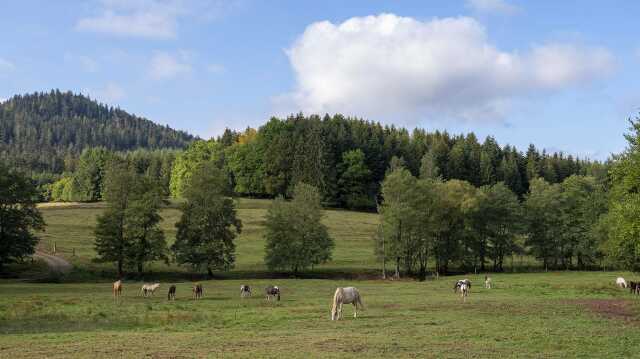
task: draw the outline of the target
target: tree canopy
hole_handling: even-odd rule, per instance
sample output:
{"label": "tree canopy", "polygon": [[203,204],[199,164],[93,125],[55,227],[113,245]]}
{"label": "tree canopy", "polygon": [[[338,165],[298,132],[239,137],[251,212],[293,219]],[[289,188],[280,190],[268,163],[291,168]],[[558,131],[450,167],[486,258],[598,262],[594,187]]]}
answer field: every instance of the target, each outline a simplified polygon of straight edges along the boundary
{"label": "tree canopy", "polygon": [[183,194],[186,201],[181,207],[182,214],[180,219],[176,224],[177,231],[176,240],[172,248],[177,263],[190,265],[197,270],[204,268],[211,277],[214,270],[228,270],[234,267],[235,259],[235,239],[242,229],[242,224],[236,213],[234,201],[227,196],[230,192],[226,175],[213,162],[204,162],[191,173],[183,190]]}
{"label": "tree canopy", "polygon": [[276,199],[268,211],[265,224],[266,230],[264,235],[266,242],[265,262],[271,270],[288,270],[295,273],[313,266],[327,262],[331,259],[331,253],[334,246],[334,241],[329,235],[326,227],[321,221],[323,215],[322,210],[320,193],[316,187],[303,183],[298,183],[294,189],[293,199],[288,203],[282,196]]}
{"label": "tree canopy", "polygon": [[32,255],[39,240],[34,232],[44,229],[45,224],[41,215],[36,207],[37,191],[32,181],[23,175],[0,164],[0,271],[5,264],[21,260],[27,256]]}

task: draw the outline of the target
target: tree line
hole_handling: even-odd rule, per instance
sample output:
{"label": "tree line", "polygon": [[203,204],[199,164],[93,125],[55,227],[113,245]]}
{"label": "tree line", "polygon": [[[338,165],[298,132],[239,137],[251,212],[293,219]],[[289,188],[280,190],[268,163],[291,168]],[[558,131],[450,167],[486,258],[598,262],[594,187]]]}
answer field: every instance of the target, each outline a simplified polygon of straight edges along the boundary
{"label": "tree line", "polygon": [[[236,260],[235,239],[242,230],[242,223],[238,216],[226,174],[212,162],[205,162],[195,168],[183,190],[183,202],[178,206],[181,213],[180,219],[175,225],[177,231],[174,243],[169,247],[160,225],[161,220],[160,210],[168,197],[162,186],[151,176],[139,172],[132,161],[114,156],[106,165],[103,195],[108,207],[97,219],[95,231],[95,246],[98,262],[115,263],[120,277],[127,271],[135,270],[140,276],[148,263],[156,261],[174,262],[179,265],[189,266],[193,271],[206,271],[211,277],[214,271],[227,271],[233,268]],[[330,260],[333,241],[321,220],[323,214],[319,194],[315,187],[302,183],[295,185],[293,199],[289,202],[280,197],[274,201],[267,214],[264,238],[266,243],[265,262],[270,270],[289,270],[295,273]]]}
{"label": "tree line", "polygon": [[170,188],[172,196],[181,197],[184,184],[190,177],[192,169],[202,162],[215,162],[227,175],[234,192],[240,195],[265,197],[290,196],[294,185],[302,181],[319,189],[323,205],[355,209],[375,209],[382,182],[389,167],[398,161],[414,176],[418,176],[424,155],[429,153],[443,180],[459,179],[478,187],[502,182],[521,199],[528,192],[531,181],[536,178],[543,178],[550,183],[560,183],[572,175],[589,175],[600,177],[606,175],[606,166],[598,162],[579,159],[559,153],[540,152],[533,144],[523,153],[508,145],[502,147],[490,136],[480,143],[474,134],[452,136],[446,132],[428,132],[417,128],[410,133],[406,129],[337,115],[320,117],[299,115],[283,119],[274,118],[258,129],[249,128],[240,133],[228,130],[220,137],[206,141],[196,141],[177,156],[172,170]]}
{"label": "tree line", "polygon": [[170,177],[174,160],[179,152],[171,149],[151,150],[141,149],[125,152],[115,152],[102,147],[84,149],[77,160],[71,159],[67,165],[70,171],[65,171],[57,182],[40,184],[40,198],[45,201],[58,201],[62,202],[75,201],[88,202],[106,200],[105,191],[107,167],[110,162],[117,161],[129,163],[131,170],[154,180],[161,191],[165,196],[169,194]]}
{"label": "tree line", "polygon": [[422,129],[409,130],[339,115],[312,116],[293,115],[283,119],[273,118],[258,129],[249,128],[241,132],[227,130],[218,138],[202,141],[184,132],[158,125],[119,109],[100,104],[85,96],[54,90],[49,92],[15,96],[0,105],[0,161],[29,175],[36,180],[40,188],[41,200],[66,201],[100,201],[105,159],[112,154],[138,157],[139,171],[150,171],[167,183],[167,189],[173,197],[180,197],[184,186],[194,168],[202,162],[213,161],[225,172],[233,192],[239,195],[263,197],[291,196],[294,184],[302,181],[319,189],[323,205],[355,209],[374,209],[386,171],[394,158],[401,160],[406,168],[416,177],[419,173],[421,160],[425,153],[432,152],[443,180],[458,179],[479,186],[502,182],[521,198],[528,190],[531,179],[540,177],[551,183],[559,183],[573,174],[590,175],[606,172],[605,165],[559,153],[548,153],[531,145],[524,153],[511,145],[500,146],[493,137],[488,137],[481,142],[474,134],[456,135],[438,131],[428,132]]}
{"label": "tree line", "polygon": [[532,179],[529,192],[521,199],[503,182],[477,187],[464,180],[443,180],[430,154],[425,154],[420,177],[415,177],[403,166],[391,168],[382,185],[381,227],[376,239],[376,255],[395,265],[395,272],[425,278],[431,260],[436,272],[444,274],[450,272],[452,266],[461,271],[503,271],[506,260],[517,254],[530,254],[541,262],[544,268],[553,269],[593,268],[605,256],[601,246],[607,240],[601,226],[601,219],[607,211],[607,196],[604,185],[591,176],[572,175],[560,183],[552,184],[541,178]]}

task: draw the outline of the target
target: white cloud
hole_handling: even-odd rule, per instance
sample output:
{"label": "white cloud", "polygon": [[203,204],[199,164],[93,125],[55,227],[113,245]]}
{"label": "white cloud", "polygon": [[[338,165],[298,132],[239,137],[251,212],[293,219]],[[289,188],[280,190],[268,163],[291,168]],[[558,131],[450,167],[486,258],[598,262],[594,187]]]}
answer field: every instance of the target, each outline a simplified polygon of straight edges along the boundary
{"label": "white cloud", "polygon": [[297,112],[332,113],[336,112],[379,119],[394,115],[394,121],[415,120],[435,114],[458,119],[499,119],[509,107],[511,100],[515,97],[539,91],[559,90],[584,83],[607,74],[612,69],[613,58],[605,49],[563,44],[539,45],[524,53],[502,51],[489,42],[484,27],[474,19],[466,17],[435,19],[426,22],[386,13],[378,16],[356,17],[337,25],[326,21],[311,24],[287,52],[296,77],[297,86],[294,92],[275,98],[281,112]]}
{"label": "white cloud", "polygon": [[101,0],[101,10],[97,15],[79,19],[76,24],[76,30],[112,34],[110,35],[157,39],[170,39],[176,37],[180,19],[188,18],[197,18],[205,20],[210,20],[227,11],[235,1],[226,2],[222,1],[196,0]]}
{"label": "white cloud", "polygon": [[175,78],[179,76],[188,74],[192,72],[192,67],[190,63],[190,53],[183,51],[181,51],[176,55],[165,52],[156,52],[151,60],[149,72],[150,77],[156,80],[162,80]]}
{"label": "white cloud", "polygon": [[108,82],[104,87],[97,89],[84,89],[82,92],[95,99],[100,102],[109,104],[113,106],[117,106],[119,101],[125,98],[126,94],[125,90],[117,84],[112,82]]}
{"label": "white cloud", "polygon": [[517,13],[521,10],[517,6],[510,4],[504,0],[466,0],[466,6],[476,12],[480,13],[491,14],[495,14],[512,15]]}
{"label": "white cloud", "polygon": [[15,65],[11,62],[5,59],[1,58],[0,59],[0,75],[11,72],[15,69]]}
{"label": "white cloud", "polygon": [[534,76],[541,87],[559,88],[567,84],[591,80],[609,71],[613,62],[613,57],[606,49],[599,47],[586,48],[568,44],[550,44],[543,46],[537,46],[533,48],[530,58],[531,63],[530,67],[534,72]]}

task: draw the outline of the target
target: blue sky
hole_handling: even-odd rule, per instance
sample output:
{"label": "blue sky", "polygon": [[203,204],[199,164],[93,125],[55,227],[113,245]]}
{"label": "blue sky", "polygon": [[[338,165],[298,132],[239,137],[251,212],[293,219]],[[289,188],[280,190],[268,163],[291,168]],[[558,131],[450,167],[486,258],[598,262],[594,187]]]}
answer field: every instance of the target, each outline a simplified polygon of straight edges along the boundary
{"label": "blue sky", "polygon": [[473,131],[481,138],[491,134],[502,144],[514,144],[524,151],[530,142],[541,148],[600,159],[623,149],[627,121],[640,107],[640,40],[636,35],[640,2],[476,0],[444,1],[254,1],[159,0],[27,1],[3,2],[0,6],[0,31],[5,35],[0,44],[0,99],[17,94],[56,88],[82,93],[150,119],[206,137],[218,134],[226,127],[240,129],[262,125],[269,117],[301,111],[308,113],[342,113],[400,126],[444,129],[455,133]]}

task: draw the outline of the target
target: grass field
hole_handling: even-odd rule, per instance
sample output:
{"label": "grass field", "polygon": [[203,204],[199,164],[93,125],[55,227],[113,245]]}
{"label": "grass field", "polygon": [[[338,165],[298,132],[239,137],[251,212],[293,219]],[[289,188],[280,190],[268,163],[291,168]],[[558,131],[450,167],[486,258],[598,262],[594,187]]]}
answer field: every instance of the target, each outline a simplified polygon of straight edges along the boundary
{"label": "grass field", "polygon": [[[469,275],[474,284],[466,304],[452,290],[453,281],[463,276],[448,277],[422,282],[369,280],[379,265],[374,258],[372,237],[378,223],[376,214],[326,210],[325,222],[336,241],[333,261],[314,270],[303,279],[278,278],[266,271],[263,262],[262,220],[270,201],[241,199],[238,206],[244,229],[237,241],[237,266],[233,271],[214,280],[203,281],[206,297],[198,302],[190,299],[191,281],[186,269],[157,263],[146,279],[160,279],[162,285],[154,298],[138,297],[141,282],[131,278],[125,281],[124,298],[116,304],[111,297],[113,265],[93,263],[93,223],[103,208],[102,204],[43,206],[42,211],[48,224],[41,246],[46,250],[55,243],[61,254],[78,268],[60,284],[31,282],[23,278],[0,279],[0,358],[182,358],[207,357],[284,358],[387,358],[406,357],[449,358],[467,357],[550,358],[601,358],[640,357],[640,299],[614,286],[614,279],[619,275],[634,279],[631,273],[593,272],[562,272],[492,275],[495,289],[482,289],[482,275]],[[367,309],[356,320],[351,317],[352,307],[345,307],[345,321],[330,322],[330,303],[335,286],[354,285],[360,289]],[[168,241],[172,243],[179,211],[169,208],[162,211]],[[260,291],[269,283],[282,287],[282,302],[266,302]],[[255,296],[243,300],[239,298],[239,284],[250,284]],[[178,284],[177,301],[168,303],[165,292],[171,283]],[[27,277],[44,269],[39,262],[33,267],[24,268]]]}
{"label": "grass field", "polygon": [[[116,305],[110,297],[110,283],[38,284],[7,282],[0,285],[0,358],[143,357],[164,358],[221,357],[271,358],[336,357],[344,358],[401,357],[462,357],[565,358],[569,357],[594,358],[637,357],[640,337],[638,300],[613,285],[614,274],[598,272],[533,273],[493,275],[495,289],[482,289],[479,277],[471,277],[475,285],[465,304],[451,290],[453,278],[422,282],[299,280],[221,280],[204,282],[205,298],[199,301],[190,300],[189,283],[178,283],[178,301],[168,303],[165,297],[168,284],[163,284],[155,298],[147,299],[136,296],[140,282],[126,282],[123,302]],[[330,300],[335,286],[355,283],[362,293],[366,308],[356,320],[351,317],[352,307],[346,307],[344,321],[329,321]],[[257,292],[252,298],[241,300],[238,295],[241,282],[251,284],[256,292],[270,282],[282,286],[282,302],[269,303]]]}

